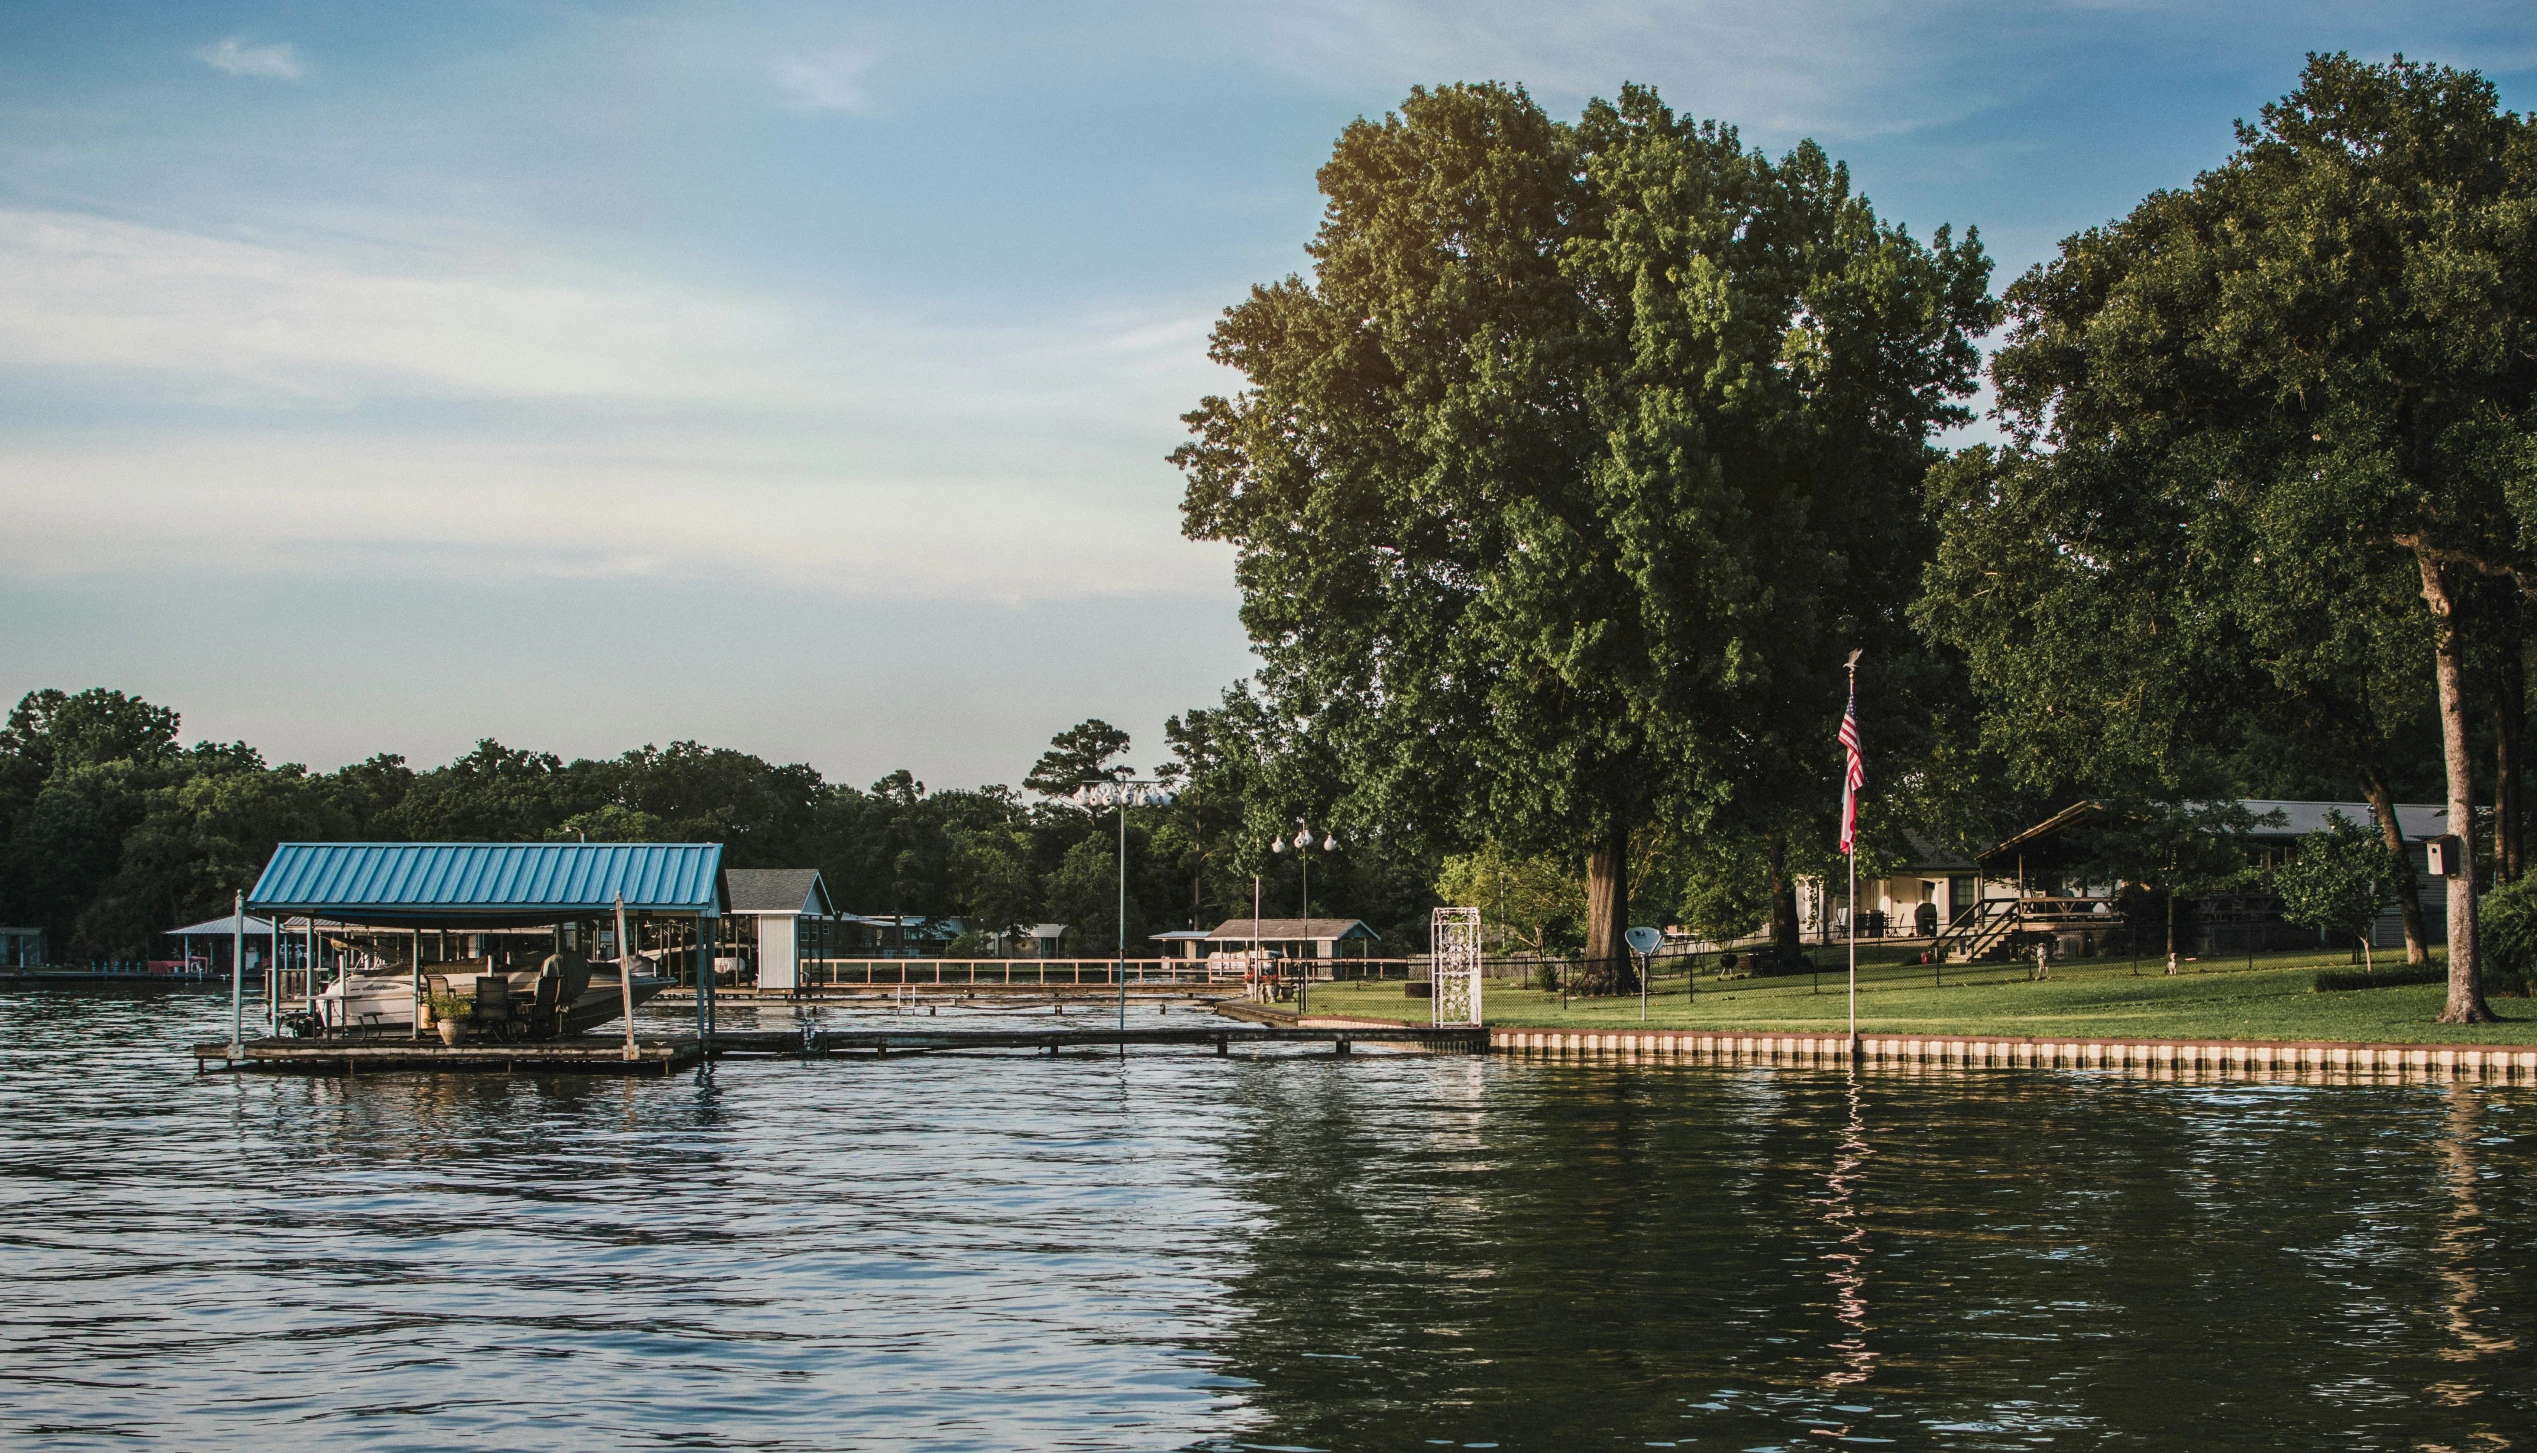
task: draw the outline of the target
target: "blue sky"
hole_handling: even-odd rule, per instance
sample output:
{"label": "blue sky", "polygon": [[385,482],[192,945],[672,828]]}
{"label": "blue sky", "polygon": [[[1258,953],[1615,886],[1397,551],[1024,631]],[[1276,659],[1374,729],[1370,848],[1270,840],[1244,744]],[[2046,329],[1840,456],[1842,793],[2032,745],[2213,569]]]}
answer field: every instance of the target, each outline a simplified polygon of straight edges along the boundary
{"label": "blue sky", "polygon": [[1980,226],[2005,281],[2084,228],[2224,156],[2232,122],[2291,86],[2305,50],[2396,53],[2485,70],[2514,109],[2537,102],[2537,11],[2523,4],[1970,3],[1356,0],[1352,3],[349,6],[11,2],[0,15],[0,688],[113,684],[182,709],[188,729],[325,767],[381,749],[436,764],[483,735],[575,756],[688,737],[811,764],[858,785],[902,765],[937,786],[1016,780],[1051,732],[1091,714],[1129,727],[1148,766],[1166,713],[1207,702],[1249,668],[1226,551],[1178,537],[1177,415],[1228,383],[1202,356],[1211,318],[1250,285],[1296,270],[1319,211],[1311,177],[1340,128],[1426,82],[1518,80],[1560,116],[1632,79],[1774,151],[1814,136],[1894,220]]}

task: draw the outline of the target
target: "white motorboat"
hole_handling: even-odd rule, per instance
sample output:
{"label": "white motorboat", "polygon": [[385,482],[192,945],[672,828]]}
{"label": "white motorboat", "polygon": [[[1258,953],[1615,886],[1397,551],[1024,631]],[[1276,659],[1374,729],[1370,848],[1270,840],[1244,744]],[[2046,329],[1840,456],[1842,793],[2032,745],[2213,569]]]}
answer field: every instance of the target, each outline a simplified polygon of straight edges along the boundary
{"label": "white motorboat", "polygon": [[[487,960],[461,960],[426,966],[422,988],[427,999],[461,998],[470,1001],[470,1020],[522,1038],[543,1038],[586,1033],[623,1016],[625,999],[616,962],[586,963],[574,954],[555,954],[533,970],[495,970]],[[417,1019],[412,970],[385,966],[357,966],[327,985],[315,998],[313,1031],[326,1034],[411,1033]],[[667,976],[643,971],[657,966],[649,957],[640,960],[632,982],[632,1001],[639,1007],[675,982]],[[479,982],[490,977],[503,981],[497,997],[508,1002],[497,1015],[493,1003],[480,1003]]]}

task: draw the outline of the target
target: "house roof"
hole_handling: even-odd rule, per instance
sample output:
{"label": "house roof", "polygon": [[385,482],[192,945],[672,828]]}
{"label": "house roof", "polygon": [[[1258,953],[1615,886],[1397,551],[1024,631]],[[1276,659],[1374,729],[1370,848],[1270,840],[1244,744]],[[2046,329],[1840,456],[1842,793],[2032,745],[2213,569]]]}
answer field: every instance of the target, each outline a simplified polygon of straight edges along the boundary
{"label": "house roof", "polygon": [[[2279,823],[2261,823],[2251,833],[2260,838],[2301,837],[2327,829],[2329,814],[2338,812],[2349,821],[2366,828],[2375,825],[2375,813],[2366,802],[2340,802],[2248,799],[2240,804],[2260,819],[2278,813]],[[2446,807],[2432,804],[2394,804],[2400,835],[2409,840],[2426,839],[2448,834]]]}
{"label": "house roof", "polygon": [[817,869],[728,869],[722,874],[728,907],[734,913],[775,914],[831,914],[834,910],[820,873]]}
{"label": "house roof", "polygon": [[[2288,841],[2326,830],[2331,816],[2338,813],[2351,822],[2366,827],[2377,821],[2369,803],[2270,799],[2243,799],[2237,804],[2257,820],[2247,836],[2261,840]],[[1983,856],[1995,858],[2004,853],[2046,839],[2104,810],[2104,804],[2083,799],[2006,838]],[[2447,834],[2445,807],[2429,804],[2394,804],[2400,835],[2407,840],[2422,840]]]}
{"label": "house roof", "polygon": [[249,907],[282,912],[310,912],[341,921],[370,925],[489,927],[558,922],[609,913],[620,898],[629,911],[719,916],[721,844],[286,843],[278,846],[248,898]]}
{"label": "house roof", "polygon": [[1210,939],[1211,935],[1207,930],[1186,929],[1166,931],[1149,935],[1149,941],[1166,942],[1179,942]]}
{"label": "house roof", "polygon": [[1359,919],[1320,918],[1316,919],[1242,917],[1226,920],[1207,937],[1211,941],[1223,942],[1278,941],[1334,941],[1354,939],[1380,940],[1380,935]]}
{"label": "house roof", "polygon": [[1061,939],[1070,930],[1070,926],[1062,923],[1040,923],[1024,929],[1024,936],[1036,939]]}
{"label": "house roof", "polygon": [[1911,853],[1902,866],[1904,871],[1919,873],[1958,874],[1973,872],[1978,866],[1975,861],[1942,845],[1915,829],[1906,826],[1901,834]]}

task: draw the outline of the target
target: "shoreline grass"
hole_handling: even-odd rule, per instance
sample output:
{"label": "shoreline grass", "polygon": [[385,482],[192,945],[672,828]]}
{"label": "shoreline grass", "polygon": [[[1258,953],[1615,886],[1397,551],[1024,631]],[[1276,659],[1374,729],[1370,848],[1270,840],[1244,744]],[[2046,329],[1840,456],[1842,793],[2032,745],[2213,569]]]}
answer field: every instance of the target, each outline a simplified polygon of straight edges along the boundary
{"label": "shoreline grass", "polygon": [[[1918,966],[1862,960],[1858,1014],[1861,1033],[2537,1045],[2537,1000],[2497,997],[2489,1001],[2502,1023],[2454,1026],[2434,1024],[2446,987],[2433,983],[2319,993],[2313,987],[2317,970],[2353,967],[2343,952],[2306,952],[2227,957],[2188,963],[2172,978],[2157,960],[2100,959],[2055,962],[2049,980],[2029,981],[2015,965]],[[1654,979],[1644,1022],[1637,997],[1580,999],[1492,980],[1484,990],[1485,1021],[1494,1026],[1557,1029],[1672,1029],[1818,1033],[1846,1027],[1845,969],[1828,964],[1820,975],[1721,980],[1702,970],[1695,1003],[1681,974]],[[1315,984],[1309,1005],[1314,1013],[1424,1023],[1431,1007],[1392,983]],[[2381,957],[2381,969],[2402,967],[2400,955]]]}

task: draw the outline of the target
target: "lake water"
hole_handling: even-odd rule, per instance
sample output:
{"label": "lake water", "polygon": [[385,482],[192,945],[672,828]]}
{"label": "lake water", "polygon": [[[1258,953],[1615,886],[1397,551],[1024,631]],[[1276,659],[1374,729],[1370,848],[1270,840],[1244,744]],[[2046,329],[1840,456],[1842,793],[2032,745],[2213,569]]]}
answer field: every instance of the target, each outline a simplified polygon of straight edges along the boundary
{"label": "lake water", "polygon": [[184,1045],[225,1035],[226,1002],[198,994],[0,990],[0,1444],[72,1448],[1421,1449],[1428,1448],[2507,1449],[2537,1442],[2537,1091],[2460,1085],[2190,1084],[2038,1071],[1925,1076],[1270,1051],[734,1063],[676,1079],[194,1077]]}

